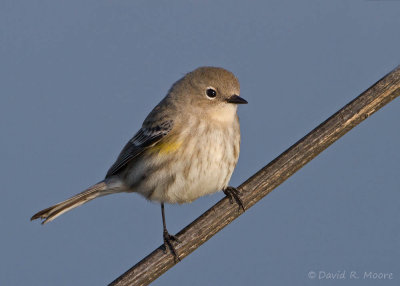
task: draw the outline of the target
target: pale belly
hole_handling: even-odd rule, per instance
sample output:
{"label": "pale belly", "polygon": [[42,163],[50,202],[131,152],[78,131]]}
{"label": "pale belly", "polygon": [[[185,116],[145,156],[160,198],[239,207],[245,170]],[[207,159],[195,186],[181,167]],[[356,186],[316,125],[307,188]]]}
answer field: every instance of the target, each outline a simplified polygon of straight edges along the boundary
{"label": "pale belly", "polygon": [[[195,136],[186,140],[182,146],[173,152],[156,154],[152,156],[135,163],[134,171],[127,176],[127,185],[131,187],[132,191],[137,192],[141,194],[150,200],[154,201],[172,203],[186,203],[191,202],[202,196],[214,193],[227,187],[231,176],[238,159],[239,154],[240,134],[233,133],[236,130],[232,129],[215,129],[211,131],[208,130],[207,136]],[[198,128],[201,134],[201,126]]]}
{"label": "pale belly", "polygon": [[203,155],[186,159],[183,164],[185,165],[176,175],[176,181],[164,192],[164,198],[167,202],[182,203],[191,202],[202,196],[214,193],[225,188],[228,184],[237,161],[231,156],[233,155],[232,146],[228,146],[227,144],[221,144],[218,146],[214,146],[213,148],[200,150]]}

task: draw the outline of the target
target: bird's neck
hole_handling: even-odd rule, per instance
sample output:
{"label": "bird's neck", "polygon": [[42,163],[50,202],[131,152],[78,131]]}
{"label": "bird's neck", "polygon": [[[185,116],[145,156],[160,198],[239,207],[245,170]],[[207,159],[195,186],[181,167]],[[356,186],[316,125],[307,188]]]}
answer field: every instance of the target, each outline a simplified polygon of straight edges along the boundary
{"label": "bird's neck", "polygon": [[226,104],[222,106],[214,108],[211,111],[210,109],[207,115],[208,115],[210,119],[216,122],[225,123],[231,123],[235,121],[237,109],[237,105],[233,104]]}

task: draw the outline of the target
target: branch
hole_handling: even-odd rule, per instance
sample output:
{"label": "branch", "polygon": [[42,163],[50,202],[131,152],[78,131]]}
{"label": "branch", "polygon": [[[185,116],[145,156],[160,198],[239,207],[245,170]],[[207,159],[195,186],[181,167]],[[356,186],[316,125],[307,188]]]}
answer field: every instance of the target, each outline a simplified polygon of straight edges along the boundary
{"label": "branch", "polygon": [[[239,187],[241,198],[247,210],[251,207],[329,146],[354,127],[395,98],[400,95],[400,65],[388,74],[359,96],[345,106],[267,165],[250,178]],[[180,259],[184,258],[243,213],[238,211],[238,206],[230,203],[228,198],[223,198],[189,225],[179,232],[177,236],[181,242],[175,246]],[[149,284],[169,269],[175,265],[174,257],[169,253],[165,255],[161,246],[150,254],[110,284],[110,286],[143,285]]]}

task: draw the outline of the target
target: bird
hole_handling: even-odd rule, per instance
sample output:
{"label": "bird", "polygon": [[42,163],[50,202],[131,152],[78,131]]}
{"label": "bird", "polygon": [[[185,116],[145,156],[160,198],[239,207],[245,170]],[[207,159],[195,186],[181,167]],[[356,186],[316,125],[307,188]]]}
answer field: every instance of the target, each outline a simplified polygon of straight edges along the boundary
{"label": "bird", "polygon": [[40,219],[44,225],[62,214],[101,196],[123,192],[139,193],[149,200],[160,203],[162,216],[163,230],[164,252],[168,249],[177,258],[174,243],[180,242],[176,236],[169,233],[166,226],[164,203],[177,204],[189,203],[200,197],[222,190],[231,203],[237,202],[239,209],[245,210],[239,190],[228,184],[238,161],[240,149],[240,128],[237,108],[239,104],[247,104],[246,100],[240,97],[240,85],[236,76],[225,68],[206,66],[196,69],[186,74],[172,85],[167,94],[154,108],[145,119],[140,129],[126,144],[103,180],[80,193],[64,201],[33,214],[31,220]]}

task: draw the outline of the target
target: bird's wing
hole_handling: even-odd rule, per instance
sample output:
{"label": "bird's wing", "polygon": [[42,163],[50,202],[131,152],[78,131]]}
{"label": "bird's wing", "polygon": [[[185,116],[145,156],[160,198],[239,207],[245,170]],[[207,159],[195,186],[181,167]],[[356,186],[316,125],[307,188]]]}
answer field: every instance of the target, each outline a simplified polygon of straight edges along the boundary
{"label": "bird's wing", "polygon": [[152,126],[143,126],[135,135],[125,146],[118,157],[116,161],[110,168],[107,173],[106,178],[107,178],[116,174],[124,167],[125,167],[128,162],[136,157],[149,147],[153,146],[169,133],[172,128],[173,124],[173,120],[167,120],[157,125],[152,124]]}

